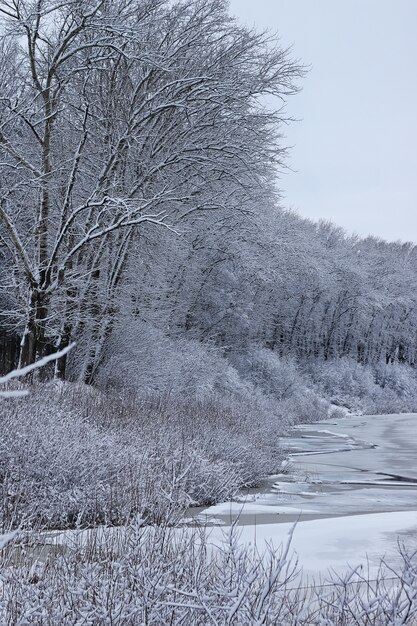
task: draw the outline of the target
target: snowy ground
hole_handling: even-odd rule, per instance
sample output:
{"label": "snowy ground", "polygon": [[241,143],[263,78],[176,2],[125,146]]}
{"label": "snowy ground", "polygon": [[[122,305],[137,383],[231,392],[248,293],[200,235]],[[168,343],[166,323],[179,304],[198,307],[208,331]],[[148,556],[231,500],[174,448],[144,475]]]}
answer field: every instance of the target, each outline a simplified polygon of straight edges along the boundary
{"label": "snowy ground", "polygon": [[[338,517],[299,522],[295,527],[292,523],[279,523],[241,526],[240,531],[240,542],[250,545],[256,544],[261,552],[266,544],[276,547],[286,543],[292,529],[294,528],[290,553],[296,556],[305,576],[326,579],[329,573],[334,572],[342,575],[349,569],[361,566],[360,570],[364,573],[369,571],[372,577],[376,575],[382,557],[391,568],[400,569],[401,559],[398,550],[398,540],[402,541],[411,548],[417,549],[417,510],[397,512]],[[224,536],[224,527],[211,528],[210,541],[218,545]]]}
{"label": "snowy ground", "polygon": [[[417,414],[379,416],[350,416],[333,422],[297,427],[287,441],[294,470],[288,475],[272,476],[261,489],[244,494],[234,502],[222,503],[199,512],[198,519],[210,525],[225,527],[238,517],[242,542],[257,542],[261,549],[266,541],[277,545],[287,537],[293,521],[299,520],[295,530],[292,544],[307,574],[324,574],[329,567],[342,571],[348,565],[366,564],[368,558],[372,569],[384,554],[389,562],[395,563],[398,540],[403,540],[412,548],[417,548]],[[217,542],[222,532],[221,528],[212,529],[213,541]]]}

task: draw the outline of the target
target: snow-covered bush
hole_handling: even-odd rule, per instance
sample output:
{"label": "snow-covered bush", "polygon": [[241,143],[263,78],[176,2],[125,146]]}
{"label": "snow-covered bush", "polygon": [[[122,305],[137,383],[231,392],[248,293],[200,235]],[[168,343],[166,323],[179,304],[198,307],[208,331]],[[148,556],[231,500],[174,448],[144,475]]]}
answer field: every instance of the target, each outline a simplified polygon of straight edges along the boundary
{"label": "snow-covered bush", "polygon": [[68,527],[102,523],[119,525],[139,513],[149,521],[160,521],[192,504],[208,504],[229,498],[242,486],[256,483],[263,475],[277,470],[282,459],[279,437],[280,432],[269,412],[262,413],[249,403],[243,405],[231,400],[211,400],[139,399],[129,392],[105,394],[89,387],[69,384],[50,384],[35,388],[29,397],[2,404],[2,436],[0,440],[0,470],[1,524],[6,529],[19,526]]}
{"label": "snow-covered bush", "polygon": [[318,394],[309,385],[308,379],[294,360],[287,358],[280,358],[276,353],[266,349],[255,349],[246,354],[232,355],[231,357],[234,365],[242,378],[255,389],[257,394],[262,396],[269,401],[272,409],[280,422],[288,427],[296,423],[305,423],[316,422],[329,416],[332,410],[329,402]]}
{"label": "snow-covered bush", "polygon": [[417,409],[417,373],[413,368],[399,364],[381,364],[374,366],[360,364],[351,359],[346,358],[338,360],[320,361],[315,360],[304,364],[303,368],[310,378],[313,387],[319,395],[327,399],[334,405],[345,407],[354,412],[369,414],[376,414],[406,412],[411,412]]}
{"label": "snow-covered bush", "polygon": [[251,420],[260,420],[264,425],[270,422],[275,430],[283,433],[294,423],[318,421],[329,416],[331,409],[330,403],[326,397],[326,390],[321,390],[325,397],[316,391],[315,387],[293,359],[281,358],[271,350],[255,347],[244,353],[232,351],[225,356],[211,345],[183,339],[171,339],[160,330],[143,323],[137,322],[128,335],[114,334],[108,355],[97,382],[101,387],[119,389],[128,388],[141,395],[148,393],[170,394],[170,398],[180,398],[184,401],[191,398],[209,399],[214,396],[221,402],[234,402],[243,413],[249,405],[252,415]]}
{"label": "snow-covered bush", "polygon": [[387,407],[386,412],[394,412],[389,409],[389,403],[396,405],[394,410],[407,411],[412,412],[417,411],[417,370],[406,365],[395,363],[381,364],[375,368],[375,376],[376,382],[383,391],[381,393],[381,403],[385,400]]}
{"label": "snow-covered bush", "polygon": [[218,548],[210,544],[210,536],[204,529],[144,528],[135,524],[123,532],[107,530],[66,540],[61,549],[39,545],[37,550],[44,548],[44,562],[33,563],[31,554],[37,551],[29,545],[19,561],[19,546],[9,546],[0,563],[0,622],[6,626],[18,624],[36,626],[76,626],[80,624],[124,626],[159,626],[167,624],[174,626],[216,625],[221,626],[352,626],[365,625],[372,626],[413,625],[417,619],[417,556],[403,552],[403,563],[397,572],[383,562],[374,581],[357,570],[322,584],[310,580],[308,588],[298,577],[297,563],[290,557],[290,547],[259,551],[259,546],[247,547],[239,545],[237,528],[232,528]]}
{"label": "snow-covered bush", "polygon": [[354,411],[360,411],[364,409],[372,398],[375,388],[375,381],[371,370],[350,359],[343,359],[328,361],[314,361],[308,364],[307,369],[312,379],[314,387],[320,395],[328,399],[333,404],[346,407]]}
{"label": "snow-covered bush", "polygon": [[314,423],[327,418],[337,416],[337,410],[327,400],[322,398],[310,389],[306,388],[298,392],[295,396],[279,404],[279,410],[290,416],[292,424],[307,423]]}
{"label": "snow-covered bush", "polygon": [[245,354],[232,355],[233,362],[236,368],[243,379],[247,380],[267,396],[271,396],[275,399],[280,401],[293,397],[299,393],[305,386],[302,376],[294,360],[288,358],[282,359],[275,353],[270,350],[259,348],[251,351]]}
{"label": "snow-covered bush", "polygon": [[171,397],[176,396],[196,398],[212,397],[213,392],[230,395],[246,393],[249,397],[253,392],[253,387],[243,383],[236,371],[218,350],[208,344],[182,338],[172,339],[157,328],[139,321],[130,323],[129,334],[124,328],[115,331],[109,341],[105,359],[97,378],[97,384],[101,387],[110,387],[119,389],[130,388],[142,396],[146,394],[164,394],[169,393]]}

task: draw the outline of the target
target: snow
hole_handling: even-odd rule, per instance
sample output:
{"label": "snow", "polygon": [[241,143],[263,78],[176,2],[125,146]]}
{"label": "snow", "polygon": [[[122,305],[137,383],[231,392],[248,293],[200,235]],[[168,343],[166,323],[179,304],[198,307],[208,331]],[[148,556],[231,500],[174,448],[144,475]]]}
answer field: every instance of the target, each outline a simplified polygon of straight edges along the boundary
{"label": "snow", "polygon": [[[351,567],[355,568],[359,565],[370,569],[372,574],[376,574],[381,557],[385,558],[388,564],[394,567],[400,560],[398,556],[398,540],[400,536],[407,543],[417,548],[417,510],[411,511],[348,516],[297,522],[292,540],[290,553],[297,556],[304,575],[324,576],[330,569],[341,574]],[[275,524],[245,525],[240,528],[240,542],[249,545],[255,544],[261,552],[268,544],[276,547],[287,542],[289,534],[294,527],[292,523]],[[220,544],[224,535],[224,529],[214,528],[210,530],[210,541],[216,545]]]}
{"label": "snow", "polygon": [[[208,511],[203,511],[198,517],[199,520],[205,521],[206,515],[210,520],[211,516],[236,518],[240,516],[241,514],[253,516],[271,514],[277,516],[280,514],[299,514],[299,510],[297,507],[287,506],[282,506],[277,509],[276,505],[272,505],[264,504],[260,501],[250,502],[235,502],[226,502],[211,506]],[[317,513],[317,510],[313,508],[304,508],[302,513],[309,514]]]}

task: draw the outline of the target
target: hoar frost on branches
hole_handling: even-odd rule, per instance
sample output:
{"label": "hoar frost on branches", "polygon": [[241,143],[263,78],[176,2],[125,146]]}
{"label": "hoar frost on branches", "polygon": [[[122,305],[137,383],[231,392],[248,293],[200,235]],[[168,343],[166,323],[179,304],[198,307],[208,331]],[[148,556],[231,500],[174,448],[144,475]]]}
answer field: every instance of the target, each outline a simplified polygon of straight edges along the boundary
{"label": "hoar frost on branches", "polygon": [[[12,316],[23,337],[19,365],[27,365],[51,350],[52,345],[61,350],[88,325],[90,341],[83,376],[88,382],[99,362],[101,350],[112,328],[116,293],[132,247],[137,244],[138,232],[145,223],[178,231],[188,216],[220,209],[232,212],[244,209],[249,198],[266,187],[272,168],[285,156],[277,130],[284,119],[284,111],[268,112],[261,106],[261,98],[268,93],[283,99],[297,90],[293,82],[303,71],[281,47],[272,47],[268,37],[239,26],[228,15],[225,0],[182,0],[173,4],[167,0],[79,0],[60,3],[43,0],[0,1],[0,236],[13,269],[12,284],[18,305]],[[98,302],[98,282],[105,280],[105,302]],[[59,361],[58,375],[65,377],[65,356]]]}

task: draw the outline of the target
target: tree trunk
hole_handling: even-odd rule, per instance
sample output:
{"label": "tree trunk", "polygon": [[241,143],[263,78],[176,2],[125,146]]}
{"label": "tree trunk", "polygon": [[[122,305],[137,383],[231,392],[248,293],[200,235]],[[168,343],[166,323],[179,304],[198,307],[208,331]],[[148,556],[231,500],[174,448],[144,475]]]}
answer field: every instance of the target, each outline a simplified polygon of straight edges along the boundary
{"label": "tree trunk", "polygon": [[[58,352],[69,346],[71,342],[72,332],[72,324],[69,322],[65,322],[61,333],[60,340],[58,346]],[[67,354],[56,360],[55,365],[55,369],[54,378],[61,380],[65,380],[66,376]]]}
{"label": "tree trunk", "polygon": [[21,341],[19,361],[19,366],[24,367],[35,362],[38,359],[42,358],[47,353],[47,343],[45,334],[46,322],[48,314],[48,301],[46,295],[35,288],[31,293],[28,317],[24,333]]}

